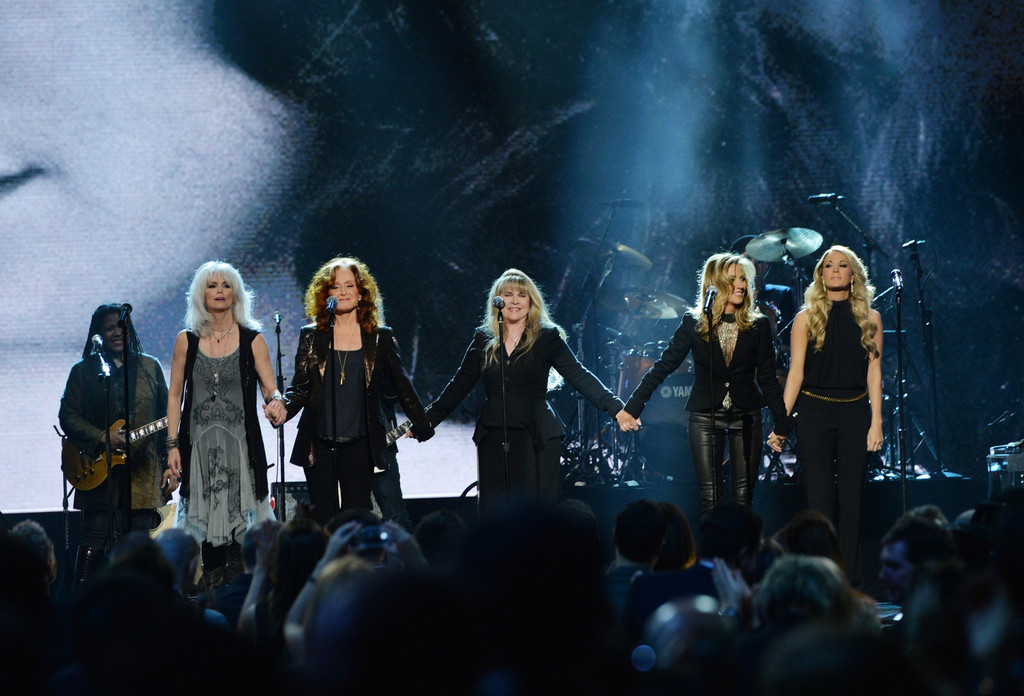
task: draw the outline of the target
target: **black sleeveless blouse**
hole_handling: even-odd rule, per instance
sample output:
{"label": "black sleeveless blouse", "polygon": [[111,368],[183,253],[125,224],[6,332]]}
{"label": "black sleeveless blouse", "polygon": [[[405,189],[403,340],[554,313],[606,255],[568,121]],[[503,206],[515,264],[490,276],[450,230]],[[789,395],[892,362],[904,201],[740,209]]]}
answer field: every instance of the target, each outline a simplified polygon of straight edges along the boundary
{"label": "black sleeveless blouse", "polygon": [[867,377],[868,355],[860,343],[861,331],[853,316],[849,300],[833,301],[829,315],[824,344],[820,351],[816,351],[813,338],[809,340],[806,352],[803,388],[824,391],[835,390],[865,391],[867,387]]}

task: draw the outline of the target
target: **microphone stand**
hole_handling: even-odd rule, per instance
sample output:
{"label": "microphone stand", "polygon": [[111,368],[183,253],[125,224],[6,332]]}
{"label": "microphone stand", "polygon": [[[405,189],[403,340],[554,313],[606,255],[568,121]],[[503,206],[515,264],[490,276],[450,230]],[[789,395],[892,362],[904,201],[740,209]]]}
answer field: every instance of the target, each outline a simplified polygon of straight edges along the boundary
{"label": "microphone stand", "polygon": [[[128,337],[128,321],[131,311],[131,305],[124,303],[117,323],[122,335],[122,361],[124,381],[124,391],[125,469],[122,475],[123,508],[125,512],[125,527],[129,532],[132,528],[132,510],[133,504],[131,490],[133,467],[130,438],[132,422],[131,416],[129,383],[130,379]],[[112,460],[108,459],[108,478],[112,473]]]}
{"label": "microphone stand", "polygon": [[907,513],[907,472],[906,449],[906,437],[904,403],[905,386],[904,381],[902,321],[902,281],[898,285],[895,281],[898,270],[894,272],[895,305],[896,313],[897,375],[898,443],[898,448],[900,467],[902,506],[902,512]]}
{"label": "microphone stand", "polygon": [[718,502],[719,463],[716,458],[715,408],[713,366],[713,337],[712,328],[713,311],[706,298],[704,310],[707,320],[708,327],[709,365],[710,419],[709,425],[713,487],[713,506],[717,506]]}
{"label": "microphone stand", "polygon": [[[108,551],[115,546],[118,538],[116,520],[116,510],[114,492],[114,482],[112,476],[112,453],[111,434],[108,426],[104,437],[107,468],[107,479],[108,537]],[[110,384],[111,370],[102,353],[97,351],[97,355],[100,362],[101,370],[97,377],[103,381],[105,394],[104,409],[104,423],[110,424],[111,399]]]}
{"label": "microphone stand", "polygon": [[932,412],[932,433],[934,440],[934,447],[938,470],[938,474],[945,476],[945,471],[941,454],[940,435],[938,409],[938,399],[933,331],[933,316],[932,309],[926,305],[924,295],[924,287],[926,279],[923,277],[918,246],[922,242],[916,241],[910,247],[912,260],[914,264],[922,326],[922,334],[926,356],[928,361]]}
{"label": "microphone stand", "polygon": [[504,474],[504,493],[506,505],[509,500],[510,475],[509,470],[509,449],[507,419],[507,400],[506,363],[507,359],[504,336],[504,319],[503,314],[504,302],[502,301],[499,308],[496,303],[498,315],[499,345],[500,355],[500,374],[502,389],[502,447]]}
{"label": "microphone stand", "polygon": [[[280,485],[280,498],[277,502],[278,514],[278,520],[282,522],[286,521],[286,507],[285,452],[284,423],[277,427],[278,443],[278,458]],[[278,311],[274,315],[277,347],[276,362],[277,373],[276,378],[277,388],[283,395],[284,389],[284,381],[282,369],[281,330],[281,315]]]}
{"label": "microphone stand", "polygon": [[336,312],[329,312],[329,348],[331,408],[331,423],[332,439],[330,448],[333,474],[332,485],[335,502],[339,503],[338,478],[337,425],[337,373],[335,349],[335,322]]}

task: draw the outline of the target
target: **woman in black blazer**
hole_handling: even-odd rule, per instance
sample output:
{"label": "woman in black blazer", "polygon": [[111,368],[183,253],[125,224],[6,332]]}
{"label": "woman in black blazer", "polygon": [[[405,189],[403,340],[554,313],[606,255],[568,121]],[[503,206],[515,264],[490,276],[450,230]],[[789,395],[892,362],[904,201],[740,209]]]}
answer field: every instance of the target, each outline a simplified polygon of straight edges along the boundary
{"label": "woman in black blazer", "polygon": [[[341,490],[341,509],[371,508],[371,477],[374,467],[384,470],[388,467],[386,434],[388,430],[381,400],[381,381],[386,373],[395,388],[403,410],[413,423],[413,436],[422,441],[434,435],[420,401],[399,357],[391,328],[383,325],[380,295],[370,270],[358,259],[341,257],[328,261],[314,275],[306,292],[305,308],[313,323],[301,329],[295,364],[295,375],[285,394],[283,404],[271,403],[266,410],[275,425],[303,410],[290,462],[303,467],[316,520],[325,525],[339,509],[338,486]],[[328,300],[335,299],[334,352],[331,356],[331,333]]]}
{"label": "woman in black blazer", "polygon": [[[550,319],[540,290],[524,272],[513,268],[506,271],[493,283],[488,296],[482,323],[478,328],[456,374],[426,412],[432,426],[439,424],[461,403],[478,381],[482,381],[486,392],[486,399],[478,418],[473,438],[478,451],[479,505],[482,513],[487,513],[513,499],[533,499],[552,504],[556,502],[559,488],[559,463],[564,426],[546,399],[547,392],[566,380],[594,405],[615,417],[623,407],[622,402],[579,362],[566,344],[563,330]],[[505,371],[508,442],[508,489],[502,449],[503,435],[502,403],[502,362]],[[504,322],[504,345],[499,345],[499,310]]]}
{"label": "woman in black blazer", "polygon": [[[728,434],[731,489],[733,502],[750,505],[762,450],[763,435],[761,409],[767,403],[775,416],[775,433],[782,438],[789,434],[789,422],[775,370],[775,349],[768,319],[758,311],[753,301],[755,269],[749,259],[737,254],[719,253],[707,259],[699,276],[700,291],[696,308],[687,313],[662,356],[647,372],[629,399],[622,415],[616,417],[623,430],[637,429],[641,412],[655,390],[692,351],[695,375],[694,386],[686,405],[689,412],[689,441],[701,493],[702,514],[724,499],[724,487],[712,459],[712,432],[714,436],[715,460],[723,461],[725,439]],[[719,290],[711,310],[711,349],[709,345],[708,318],[700,309],[711,285]]]}

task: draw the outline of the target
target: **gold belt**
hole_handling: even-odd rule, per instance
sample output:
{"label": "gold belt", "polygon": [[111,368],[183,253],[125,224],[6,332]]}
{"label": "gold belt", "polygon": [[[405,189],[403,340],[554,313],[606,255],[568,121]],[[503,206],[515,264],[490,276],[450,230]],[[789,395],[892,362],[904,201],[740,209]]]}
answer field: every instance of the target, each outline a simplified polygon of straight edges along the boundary
{"label": "gold belt", "polygon": [[867,396],[867,392],[866,391],[854,397],[842,398],[830,397],[821,395],[805,390],[801,390],[800,393],[807,396],[828,402],[837,403],[849,403],[857,401]]}

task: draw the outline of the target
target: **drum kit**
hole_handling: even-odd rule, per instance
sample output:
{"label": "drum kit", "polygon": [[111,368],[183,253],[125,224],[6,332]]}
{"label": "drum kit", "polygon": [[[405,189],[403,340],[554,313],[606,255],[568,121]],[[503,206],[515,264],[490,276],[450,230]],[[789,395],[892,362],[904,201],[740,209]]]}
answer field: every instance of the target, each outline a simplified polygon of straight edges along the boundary
{"label": "drum kit", "polygon": [[[689,308],[687,301],[676,295],[637,284],[603,285],[612,269],[643,272],[650,271],[654,264],[646,255],[621,243],[600,242],[581,237],[576,242],[581,249],[593,256],[595,268],[600,260],[604,262],[604,271],[598,277],[593,297],[604,321],[594,323],[605,324],[599,334],[606,337],[606,356],[587,362],[603,364],[620,399],[626,401],[646,373],[668,346],[668,340]],[[809,228],[772,229],[733,244],[733,250],[765,264],[781,263],[796,268],[798,286],[801,282],[800,260],[812,257],[822,246],[823,236]],[[683,442],[675,437],[671,450],[678,450],[681,443],[688,454],[685,438],[687,419],[685,406],[694,382],[692,361],[689,359],[655,391],[642,416],[643,424],[681,435]],[[637,476],[635,461],[637,453],[630,451],[620,460],[618,437],[612,434],[616,442],[612,466],[599,465],[603,480],[610,476],[613,482]],[[782,327],[793,320],[766,299],[763,303],[776,320],[773,324]],[[783,347],[778,345],[780,356],[780,379],[784,379],[786,364]],[[679,458],[679,451],[661,451],[661,457]]]}

